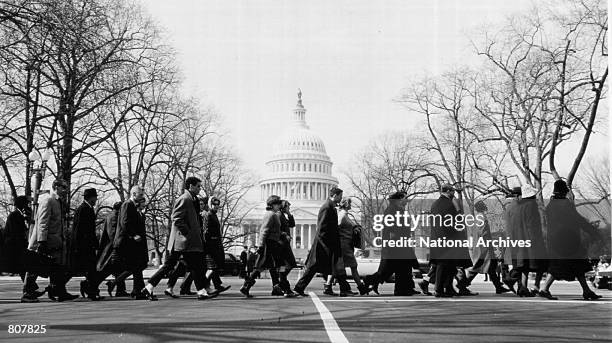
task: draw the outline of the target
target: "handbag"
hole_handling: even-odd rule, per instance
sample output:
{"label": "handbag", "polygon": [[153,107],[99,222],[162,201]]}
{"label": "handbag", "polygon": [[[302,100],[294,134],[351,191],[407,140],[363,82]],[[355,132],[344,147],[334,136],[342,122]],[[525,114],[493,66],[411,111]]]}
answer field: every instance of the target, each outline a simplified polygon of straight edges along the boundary
{"label": "handbag", "polygon": [[54,262],[55,261],[53,257],[49,255],[35,251],[30,250],[26,250],[25,261],[26,271],[33,272],[42,277],[48,277],[50,272],[57,269],[57,267]]}

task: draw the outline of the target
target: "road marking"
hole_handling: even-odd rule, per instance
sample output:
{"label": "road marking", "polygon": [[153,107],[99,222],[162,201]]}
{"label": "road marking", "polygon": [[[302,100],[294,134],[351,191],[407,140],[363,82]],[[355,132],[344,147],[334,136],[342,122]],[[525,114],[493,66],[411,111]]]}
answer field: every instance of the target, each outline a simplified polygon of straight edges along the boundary
{"label": "road marking", "polygon": [[347,339],[337,324],[331,313],[327,308],[321,301],[314,292],[308,292],[314,304],[317,309],[324,324],[327,333],[329,338],[332,343],[348,343]]}
{"label": "road marking", "polygon": [[356,297],[357,298],[345,299],[339,299],[321,300],[324,302],[514,302],[537,303],[546,303],[551,304],[555,303],[562,304],[601,304],[603,305],[612,304],[612,301],[608,300],[585,301],[583,300],[561,300],[527,299],[439,299],[435,298],[419,299],[394,299],[390,298],[378,299],[367,299]]}

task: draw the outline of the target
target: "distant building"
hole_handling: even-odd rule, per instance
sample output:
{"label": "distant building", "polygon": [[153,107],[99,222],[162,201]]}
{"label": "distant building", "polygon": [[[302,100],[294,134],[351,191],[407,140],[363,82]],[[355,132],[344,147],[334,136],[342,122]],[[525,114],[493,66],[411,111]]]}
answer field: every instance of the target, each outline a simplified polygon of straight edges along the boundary
{"label": "distant building", "polygon": [[242,224],[242,230],[246,233],[244,244],[248,246],[257,244],[260,226],[265,210],[265,201],[271,195],[276,195],[291,202],[291,211],[295,218],[296,226],[292,233],[292,244],[296,258],[305,258],[308,250],[311,246],[316,232],[316,224],[318,211],[324,201],[328,198],[329,190],[333,187],[338,185],[338,180],[332,174],[332,162],[326,151],[322,139],[310,129],[306,122],[306,110],[303,105],[300,90],[296,107],[293,111],[291,120],[281,135],[272,145],[273,154],[266,163],[266,174],[259,182],[261,203],[246,217]]}

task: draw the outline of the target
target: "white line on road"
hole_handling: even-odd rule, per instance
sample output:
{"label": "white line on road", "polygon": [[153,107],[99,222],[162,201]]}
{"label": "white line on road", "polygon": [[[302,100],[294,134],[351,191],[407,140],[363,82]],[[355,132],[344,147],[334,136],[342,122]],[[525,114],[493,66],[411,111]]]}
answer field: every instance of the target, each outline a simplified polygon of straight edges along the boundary
{"label": "white line on road", "polygon": [[324,324],[327,333],[329,338],[332,343],[348,343],[347,339],[337,324],[331,313],[327,308],[321,301],[314,292],[308,292],[314,304],[317,309]]}
{"label": "white line on road", "polygon": [[612,301],[601,300],[595,301],[571,300],[543,300],[532,299],[528,300],[518,299],[438,299],[434,298],[420,299],[394,299],[390,298],[376,299],[367,299],[356,297],[355,298],[343,299],[324,299],[323,302],[519,302],[532,303],[565,304],[602,304],[600,305],[612,304]]}

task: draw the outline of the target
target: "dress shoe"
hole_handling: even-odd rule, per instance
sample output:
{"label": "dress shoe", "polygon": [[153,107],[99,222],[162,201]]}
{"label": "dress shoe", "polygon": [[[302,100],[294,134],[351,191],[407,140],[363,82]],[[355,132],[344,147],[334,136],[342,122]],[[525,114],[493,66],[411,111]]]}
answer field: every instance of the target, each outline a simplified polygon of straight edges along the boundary
{"label": "dress shoe", "polygon": [[439,298],[449,298],[453,297],[453,295],[448,293],[441,293],[435,292],[433,293],[434,297]]}
{"label": "dress shoe", "polygon": [[59,299],[57,299],[59,294],[57,292],[53,287],[49,286],[48,285],[45,289],[46,292],[49,299],[53,301],[57,301]]}
{"label": "dress shoe", "polygon": [[428,291],[428,288],[429,282],[425,281],[422,281],[418,282],[418,285],[424,295],[432,295],[432,293]]}
{"label": "dress shoe", "polygon": [[166,296],[170,296],[172,298],[179,298],[179,296],[168,290],[165,290],[164,293]]}
{"label": "dress shoe", "polygon": [[252,298],[254,296],[250,294],[250,288],[255,284],[255,280],[252,278],[248,276],[247,277],[245,280],[245,281],[239,291],[248,298]]}
{"label": "dress shoe", "polygon": [[514,283],[516,283],[512,280],[507,278],[503,278],[502,282],[508,287],[510,291],[516,294],[517,292],[514,287]]}
{"label": "dress shoe", "polygon": [[279,285],[274,285],[272,289],[271,294],[273,296],[282,296],[285,294]]}
{"label": "dress shoe", "polygon": [[137,295],[136,298],[140,300],[139,297],[139,296],[150,301],[157,301],[158,299],[153,293],[144,288],[140,293],[140,295]]}
{"label": "dress shoe", "polygon": [[602,296],[597,294],[590,290],[589,291],[583,292],[583,298],[586,300],[596,300],[602,298]]}
{"label": "dress shoe", "polygon": [[82,297],[86,297],[86,294],[88,290],[89,285],[87,281],[85,280],[84,280],[80,282],[80,293]]}
{"label": "dress shoe", "polygon": [[195,295],[198,293],[190,291],[189,290],[185,291],[181,290],[180,293],[180,295],[186,295],[188,296]]}
{"label": "dress shoe", "polygon": [[219,294],[228,290],[231,288],[231,285],[224,286],[222,285],[220,286],[215,288],[215,289],[217,293],[218,294]]}
{"label": "dress shoe", "polygon": [[378,288],[380,284],[376,275],[378,274],[373,274],[375,275],[367,275],[364,280],[364,284],[372,291],[376,294],[380,295]]}
{"label": "dress shoe", "polygon": [[551,300],[558,300],[558,298],[551,295],[550,291],[546,291],[542,290],[538,292],[538,296]]}
{"label": "dress shoe", "polygon": [[480,294],[477,292],[473,292],[470,290],[466,288],[463,288],[459,290],[458,295],[461,296],[474,296]]}
{"label": "dress shoe", "polygon": [[64,293],[60,293],[57,297],[57,300],[58,302],[69,301],[73,300],[79,297],[78,295],[74,295],[67,292],[62,292]]}
{"label": "dress shoe", "polygon": [[104,296],[100,296],[100,295],[96,293],[97,294],[91,294],[87,296],[87,298],[93,301],[100,301],[104,299]]}
{"label": "dress shoe", "polygon": [[304,297],[309,297],[309,294],[305,293],[304,290],[305,289],[294,288],[293,291],[298,295]]}
{"label": "dress shoe", "polygon": [[340,297],[346,297],[355,295],[352,293],[354,292],[347,291],[349,292],[343,291],[342,290],[339,294]]}
{"label": "dress shoe", "polygon": [[131,295],[125,291],[118,291],[115,293],[115,297],[130,297]]}
{"label": "dress shoe", "polygon": [[369,293],[371,290],[363,283],[358,285],[359,295],[369,295]]}
{"label": "dress shoe", "polygon": [[519,289],[517,291],[517,295],[520,297],[534,297],[533,293],[528,289],[524,287],[519,287]]}
{"label": "dress shoe", "polygon": [[325,285],[323,294],[333,296],[338,296],[338,294],[334,292],[332,286],[330,285]]}
{"label": "dress shoe", "polygon": [[422,294],[421,293],[413,289],[410,289],[405,291],[399,292],[394,292],[394,296],[410,296],[418,294]]}
{"label": "dress shoe", "polygon": [[511,290],[506,288],[502,286],[498,286],[500,287],[497,287],[495,291],[497,295],[498,294],[501,294],[509,292],[511,292]]}
{"label": "dress shoe", "polygon": [[452,286],[448,289],[446,289],[444,293],[448,294],[452,296],[459,296],[459,294]]}
{"label": "dress shoe", "polygon": [[45,294],[46,290],[44,291],[40,291],[36,290],[30,293],[30,294],[35,297],[37,298]]}
{"label": "dress shoe", "polygon": [[40,301],[37,296],[36,296],[33,294],[24,294],[21,298],[21,303],[36,303],[40,302]]}
{"label": "dress shoe", "polygon": [[112,293],[115,287],[116,283],[115,281],[110,280],[106,282],[107,288],[108,295],[112,297]]}

